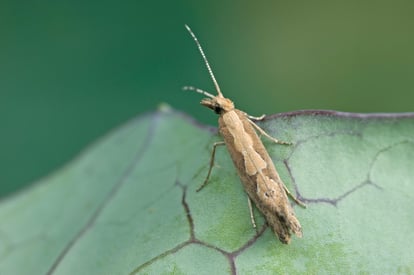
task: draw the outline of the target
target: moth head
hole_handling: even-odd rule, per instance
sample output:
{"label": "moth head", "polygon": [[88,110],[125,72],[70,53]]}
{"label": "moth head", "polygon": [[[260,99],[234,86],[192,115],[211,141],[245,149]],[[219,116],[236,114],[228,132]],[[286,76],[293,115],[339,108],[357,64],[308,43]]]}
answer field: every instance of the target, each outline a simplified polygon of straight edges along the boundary
{"label": "moth head", "polygon": [[230,111],[234,109],[234,103],[229,99],[224,97],[221,93],[221,92],[216,96],[213,95],[201,89],[190,86],[186,86],[182,88],[185,90],[190,90],[204,95],[208,97],[203,99],[202,99],[200,103],[202,105],[208,108],[213,110],[216,114],[221,114]]}
{"label": "moth head", "polygon": [[221,114],[230,111],[234,109],[234,104],[230,99],[222,97],[216,96],[217,97],[207,98],[203,99],[200,103],[204,106],[211,109],[217,114]]}

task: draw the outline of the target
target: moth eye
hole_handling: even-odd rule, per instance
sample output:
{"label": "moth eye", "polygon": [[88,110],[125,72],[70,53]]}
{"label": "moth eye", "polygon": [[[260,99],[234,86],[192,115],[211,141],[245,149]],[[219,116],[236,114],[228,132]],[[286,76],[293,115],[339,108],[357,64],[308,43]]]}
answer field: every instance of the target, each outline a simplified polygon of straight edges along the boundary
{"label": "moth eye", "polygon": [[214,112],[217,114],[221,114],[222,110],[222,109],[219,105],[215,105],[214,108]]}

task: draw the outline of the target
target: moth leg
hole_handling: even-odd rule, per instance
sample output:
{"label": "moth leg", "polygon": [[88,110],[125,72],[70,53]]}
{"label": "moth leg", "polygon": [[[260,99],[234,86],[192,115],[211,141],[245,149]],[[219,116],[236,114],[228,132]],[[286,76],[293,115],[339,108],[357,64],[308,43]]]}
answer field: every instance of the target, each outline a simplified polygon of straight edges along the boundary
{"label": "moth leg", "polygon": [[306,204],[298,199],[289,191],[287,187],[283,184],[284,189],[287,195],[297,204],[303,208],[306,208]]}
{"label": "moth leg", "polygon": [[247,197],[249,210],[250,212],[250,217],[253,228],[255,229],[257,228],[256,225],[255,221],[254,216],[251,200],[247,195]]}
{"label": "moth leg", "polygon": [[262,116],[257,117],[246,114],[248,113],[243,112],[248,118],[252,120],[259,121],[264,119],[266,115],[264,114],[260,115]]}
{"label": "moth leg", "polygon": [[249,119],[247,120],[253,125],[255,129],[272,141],[278,144],[290,145],[293,143],[289,142],[281,141],[273,137],[268,134],[262,129],[252,121]]}
{"label": "moth leg", "polygon": [[205,187],[208,182],[212,169],[214,165],[214,163],[216,148],[218,146],[224,145],[226,144],[222,141],[218,142],[216,142],[213,144],[213,148],[210,160],[210,165],[208,173],[203,183],[196,191],[197,192],[198,192],[203,188]]}

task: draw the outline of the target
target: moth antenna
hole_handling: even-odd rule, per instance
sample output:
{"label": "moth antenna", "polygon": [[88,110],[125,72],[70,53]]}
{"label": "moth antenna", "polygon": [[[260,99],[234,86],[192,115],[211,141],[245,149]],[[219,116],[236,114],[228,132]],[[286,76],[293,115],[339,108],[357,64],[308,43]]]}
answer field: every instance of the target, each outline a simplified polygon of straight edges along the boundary
{"label": "moth antenna", "polygon": [[189,90],[194,91],[196,92],[204,95],[211,98],[214,98],[215,96],[205,91],[195,87],[191,86],[185,86],[181,89],[185,90]]}
{"label": "moth antenna", "polygon": [[[192,37],[196,44],[201,54],[207,68],[210,76],[215,86],[218,96],[223,97],[223,95],[214,75],[209,63],[203,50],[197,38],[188,25],[185,24],[185,26],[188,31]],[[205,95],[210,97],[210,94],[207,93],[203,91],[202,94],[206,94]],[[196,88],[192,89],[189,90],[194,90],[198,92]]]}

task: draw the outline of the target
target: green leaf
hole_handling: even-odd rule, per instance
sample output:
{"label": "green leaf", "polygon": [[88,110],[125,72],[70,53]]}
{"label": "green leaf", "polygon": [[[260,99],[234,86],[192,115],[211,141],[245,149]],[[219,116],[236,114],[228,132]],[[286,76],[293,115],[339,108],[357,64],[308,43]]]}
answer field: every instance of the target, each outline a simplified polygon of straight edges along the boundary
{"label": "green leaf", "polygon": [[109,134],[91,146],[69,164],[35,184],[31,188],[0,202],[0,274],[127,274],[131,273],[154,274],[221,274],[238,273],[245,274],[362,273],[383,274],[398,273],[409,274],[414,272],[414,164],[414,114],[363,115],[322,111],[305,111],[271,116],[259,124],[270,134],[280,139],[293,142],[291,146],[277,145],[265,143],[283,180],[292,191],[308,204],[308,209],[294,208],[303,228],[303,239],[294,238],[289,246],[281,244],[256,210],[257,233],[251,226],[246,197],[229,156],[225,148],[219,148],[210,183],[200,192],[194,191],[203,181],[207,171],[212,143],[220,139],[213,129],[200,125],[176,111],[165,110],[136,118]]}

